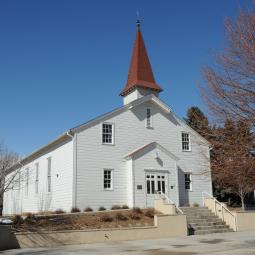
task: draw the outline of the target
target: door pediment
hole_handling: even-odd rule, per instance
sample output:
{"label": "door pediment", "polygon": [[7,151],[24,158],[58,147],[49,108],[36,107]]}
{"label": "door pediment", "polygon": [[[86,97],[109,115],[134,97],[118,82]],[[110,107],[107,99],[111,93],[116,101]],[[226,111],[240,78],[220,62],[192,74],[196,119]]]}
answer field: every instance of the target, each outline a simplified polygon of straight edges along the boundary
{"label": "door pediment", "polygon": [[[167,149],[158,143],[156,142],[152,142],[138,148],[135,150],[124,156],[124,158],[128,160],[129,159],[136,159],[140,157],[141,157],[147,153],[152,151],[152,150],[156,149],[162,152],[167,155],[172,159],[175,161],[178,161],[179,159],[179,158]],[[156,151],[155,156],[156,159],[158,156]]]}

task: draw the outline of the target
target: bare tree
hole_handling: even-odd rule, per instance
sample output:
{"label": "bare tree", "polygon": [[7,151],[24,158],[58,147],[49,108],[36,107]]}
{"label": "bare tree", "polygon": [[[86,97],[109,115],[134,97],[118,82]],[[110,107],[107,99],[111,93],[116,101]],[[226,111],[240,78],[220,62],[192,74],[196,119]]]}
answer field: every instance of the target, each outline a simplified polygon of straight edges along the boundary
{"label": "bare tree", "polygon": [[204,77],[207,85],[201,88],[201,91],[206,103],[213,114],[220,120],[232,119],[235,120],[245,119],[255,126],[255,13],[253,9],[248,11],[241,11],[238,18],[234,20],[227,19],[225,23],[225,27],[227,43],[227,48],[215,57],[215,65],[211,67],[205,67],[203,70]]}
{"label": "bare tree", "polygon": [[246,122],[240,121],[236,122],[230,121],[226,121],[224,127],[213,128],[214,135],[212,137],[211,142],[213,146],[211,161],[212,173],[214,182],[229,193],[233,193],[240,197],[243,210],[245,209],[245,199],[246,195],[255,189],[255,159],[251,156],[250,151],[254,138],[253,134],[250,131],[250,126]]}
{"label": "bare tree", "polygon": [[20,169],[16,170],[10,174],[8,170],[13,164],[17,162],[19,158],[17,154],[13,152],[9,151],[5,144],[2,142],[0,142],[0,216],[2,211],[2,209],[1,211],[3,201],[3,197],[4,193],[15,186],[16,182],[17,182],[21,181],[17,177],[19,170]]}
{"label": "bare tree", "polygon": [[225,23],[225,29],[227,42],[227,46],[224,51],[216,55],[215,60],[215,65],[203,69],[206,85],[200,89],[205,102],[218,123],[218,125],[211,129],[212,133],[210,140],[213,146],[211,158],[212,160],[212,172],[214,180],[219,186],[226,189],[240,197],[243,209],[245,196],[255,189],[255,159],[249,155],[254,142],[254,137],[251,133],[255,126],[255,15],[254,8],[246,11],[242,10],[236,20],[227,19]]}

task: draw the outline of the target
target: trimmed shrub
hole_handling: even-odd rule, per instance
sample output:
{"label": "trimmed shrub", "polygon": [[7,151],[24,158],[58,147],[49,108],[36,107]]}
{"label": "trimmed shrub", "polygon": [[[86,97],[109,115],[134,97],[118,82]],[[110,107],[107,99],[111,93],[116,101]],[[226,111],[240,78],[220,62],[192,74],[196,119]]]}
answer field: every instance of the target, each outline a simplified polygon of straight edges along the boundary
{"label": "trimmed shrub", "polygon": [[105,214],[101,216],[100,219],[101,221],[106,222],[112,222],[113,221],[113,217],[112,217],[109,215]]}
{"label": "trimmed shrub", "polygon": [[34,214],[30,213],[28,213],[26,218],[25,218],[24,222],[27,223],[31,224],[36,223],[36,216]]}
{"label": "trimmed shrub", "polygon": [[61,209],[58,209],[53,213],[58,214],[62,214],[67,213],[65,211]]}
{"label": "trimmed shrub", "polygon": [[13,224],[16,225],[20,225],[24,223],[24,221],[21,215],[15,215],[13,220]]}
{"label": "trimmed shrub", "polygon": [[74,207],[71,209],[71,213],[77,213],[82,211],[79,209],[80,208]]}
{"label": "trimmed shrub", "polygon": [[120,210],[121,208],[121,206],[117,205],[113,205],[111,208],[111,210]]}
{"label": "trimmed shrub", "polygon": [[86,207],[84,210],[84,212],[92,212],[94,210],[90,207]]}
{"label": "trimmed shrub", "polygon": [[194,207],[199,207],[199,204],[198,203],[194,203],[193,206]]}
{"label": "trimmed shrub", "polygon": [[144,215],[150,218],[153,218],[155,213],[155,210],[152,208],[150,208],[146,210],[144,214],[146,214]]}
{"label": "trimmed shrub", "polygon": [[143,214],[143,211],[138,207],[134,207],[133,210],[133,212],[139,214]]}
{"label": "trimmed shrub", "polygon": [[124,221],[128,220],[128,217],[127,217],[120,212],[118,212],[117,214],[116,212],[115,219],[117,220]]}
{"label": "trimmed shrub", "polygon": [[129,217],[133,220],[140,220],[141,218],[140,214],[136,213],[137,212],[133,212],[129,214]]}
{"label": "trimmed shrub", "polygon": [[105,207],[101,206],[98,208],[98,211],[105,211],[107,209]]}
{"label": "trimmed shrub", "polygon": [[124,206],[123,204],[122,209],[129,209],[129,206],[125,205]]}

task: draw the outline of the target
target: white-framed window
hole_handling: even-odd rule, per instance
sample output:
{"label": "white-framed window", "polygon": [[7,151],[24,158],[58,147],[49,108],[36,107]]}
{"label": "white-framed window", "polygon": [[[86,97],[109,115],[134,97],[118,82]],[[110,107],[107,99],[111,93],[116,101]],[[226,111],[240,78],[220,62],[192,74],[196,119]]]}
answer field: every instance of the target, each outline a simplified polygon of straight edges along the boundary
{"label": "white-framed window", "polygon": [[28,196],[28,192],[29,180],[29,168],[26,168],[25,171],[25,176],[26,174],[25,179],[25,196]]}
{"label": "white-framed window", "polygon": [[190,141],[190,134],[186,132],[182,132],[182,150],[185,151],[189,151],[191,150]]}
{"label": "white-framed window", "polygon": [[104,169],[104,176],[103,180],[104,190],[112,190],[113,188],[113,169]]}
{"label": "white-framed window", "polygon": [[52,175],[51,171],[52,173],[51,168],[51,166],[52,160],[50,156],[49,158],[47,158],[48,163],[47,166],[47,192],[51,192],[51,173]]}
{"label": "white-framed window", "polygon": [[187,190],[191,191],[192,189],[192,184],[191,173],[185,173],[184,177],[185,179],[185,190]]}
{"label": "white-framed window", "polygon": [[36,163],[35,166],[35,194],[38,194],[39,188],[39,163]]}
{"label": "white-framed window", "polygon": [[150,108],[146,108],[146,126],[147,128],[151,128],[152,126],[151,110]]}
{"label": "white-framed window", "polygon": [[114,125],[111,123],[103,123],[102,126],[102,143],[105,144],[113,144],[114,142]]}

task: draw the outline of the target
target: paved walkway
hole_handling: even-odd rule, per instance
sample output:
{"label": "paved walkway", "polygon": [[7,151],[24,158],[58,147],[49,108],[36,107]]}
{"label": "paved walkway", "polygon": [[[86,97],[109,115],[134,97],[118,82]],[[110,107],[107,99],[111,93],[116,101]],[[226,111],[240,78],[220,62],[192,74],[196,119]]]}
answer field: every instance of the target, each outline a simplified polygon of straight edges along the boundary
{"label": "paved walkway", "polygon": [[0,252],[0,255],[97,255],[125,255],[129,254],[134,255],[187,255],[205,254],[226,255],[230,254],[233,255],[255,255],[255,231],[252,232],[224,233],[199,236],[191,236],[180,238],[159,239],[118,242],[114,242],[95,244],[64,246],[52,248],[22,249],[4,251]]}

